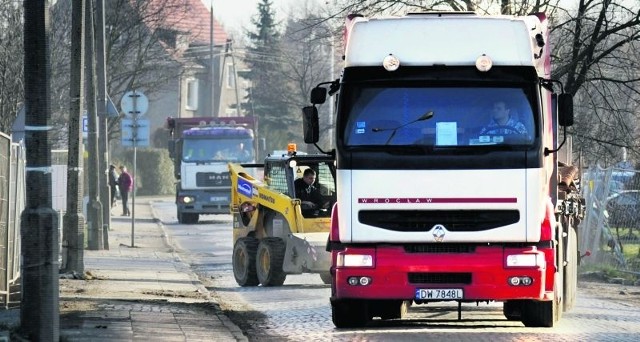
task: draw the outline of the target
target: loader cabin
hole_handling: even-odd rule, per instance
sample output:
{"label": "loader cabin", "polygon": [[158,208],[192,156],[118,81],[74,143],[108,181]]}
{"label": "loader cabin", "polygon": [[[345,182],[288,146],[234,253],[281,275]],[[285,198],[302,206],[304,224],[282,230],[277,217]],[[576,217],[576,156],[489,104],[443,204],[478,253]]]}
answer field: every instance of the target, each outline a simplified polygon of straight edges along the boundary
{"label": "loader cabin", "polygon": [[[310,169],[314,171],[315,175],[315,179],[311,187],[319,193],[318,203],[314,206],[302,205],[302,213],[305,218],[323,217],[330,217],[331,213],[331,208],[336,201],[335,170],[335,163],[331,157],[323,154],[309,154],[297,151],[295,144],[289,144],[287,151],[275,151],[266,158],[265,163],[265,181],[271,189],[275,190],[292,198],[297,198],[296,194],[300,193],[301,187],[305,184],[303,178],[304,178],[305,170]],[[305,190],[309,187],[305,186]]]}

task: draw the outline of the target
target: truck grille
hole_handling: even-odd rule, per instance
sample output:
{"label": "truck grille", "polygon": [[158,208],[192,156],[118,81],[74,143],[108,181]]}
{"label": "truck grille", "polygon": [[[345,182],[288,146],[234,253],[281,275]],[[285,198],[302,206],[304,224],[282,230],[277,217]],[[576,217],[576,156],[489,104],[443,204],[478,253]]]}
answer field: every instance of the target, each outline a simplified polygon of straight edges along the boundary
{"label": "truck grille", "polygon": [[475,246],[467,244],[445,244],[439,243],[437,244],[420,244],[404,245],[405,253],[453,253],[457,254],[464,253],[475,253]]}
{"label": "truck grille", "polygon": [[408,279],[409,283],[416,284],[464,284],[466,285],[471,284],[472,278],[472,273],[408,273]]}
{"label": "truck grille", "polygon": [[216,173],[214,172],[200,172],[196,174],[196,185],[199,187],[226,186],[231,187],[231,182],[229,172]]}
{"label": "truck grille", "polygon": [[358,213],[358,218],[361,223],[393,231],[410,232],[426,232],[431,230],[435,224],[439,224],[444,225],[447,230],[453,232],[476,231],[487,230],[511,224],[516,223],[520,220],[519,210],[363,210]]}

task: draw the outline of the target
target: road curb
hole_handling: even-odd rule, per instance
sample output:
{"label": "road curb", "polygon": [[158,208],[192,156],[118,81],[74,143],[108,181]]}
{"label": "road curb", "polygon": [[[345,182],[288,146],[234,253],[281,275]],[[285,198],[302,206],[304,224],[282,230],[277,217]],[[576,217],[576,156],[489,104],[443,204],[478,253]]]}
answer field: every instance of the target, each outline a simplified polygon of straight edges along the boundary
{"label": "road curb", "polygon": [[179,271],[189,275],[192,283],[211,305],[216,315],[223,325],[227,328],[237,341],[245,342],[249,340],[244,334],[244,332],[227,316],[222,311],[218,302],[207,288],[203,284],[198,276],[191,268],[189,264],[183,261],[178,252],[180,249],[175,246],[172,242],[172,238],[153,206],[154,200],[150,200],[148,203],[153,218],[162,232],[163,241],[167,247],[171,249],[172,256],[174,257],[175,263],[179,265],[180,269]]}

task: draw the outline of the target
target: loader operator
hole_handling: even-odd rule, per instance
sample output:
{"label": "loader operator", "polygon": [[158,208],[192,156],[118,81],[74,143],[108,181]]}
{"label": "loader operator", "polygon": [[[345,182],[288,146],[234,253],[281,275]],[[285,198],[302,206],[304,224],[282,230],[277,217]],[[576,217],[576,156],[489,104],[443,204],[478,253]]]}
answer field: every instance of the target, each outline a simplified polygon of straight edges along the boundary
{"label": "loader operator", "polygon": [[294,184],[295,188],[296,198],[301,200],[301,204],[302,213],[304,217],[316,216],[322,207],[323,199],[319,187],[314,184],[316,179],[316,172],[310,168],[304,170],[303,177],[295,180]]}

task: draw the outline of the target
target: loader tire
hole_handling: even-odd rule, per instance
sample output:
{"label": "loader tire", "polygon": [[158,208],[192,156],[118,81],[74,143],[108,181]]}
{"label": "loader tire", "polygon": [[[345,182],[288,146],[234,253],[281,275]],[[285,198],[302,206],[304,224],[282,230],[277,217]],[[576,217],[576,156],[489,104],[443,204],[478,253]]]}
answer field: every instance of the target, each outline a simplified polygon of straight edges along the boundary
{"label": "loader tire", "polygon": [[255,237],[244,237],[238,239],[234,245],[233,254],[233,269],[234,277],[238,285],[245,287],[246,286],[255,286],[259,284],[256,271],[256,253],[259,242]]}
{"label": "loader tire", "polygon": [[330,272],[322,272],[319,274],[321,279],[324,284],[331,284],[332,280],[332,276]]}
{"label": "loader tire", "polygon": [[285,252],[285,244],[283,240],[279,238],[263,238],[260,242],[257,249],[256,260],[256,267],[258,282],[264,286],[281,286],[284,282],[286,278],[286,274],[283,270],[283,263]]}

